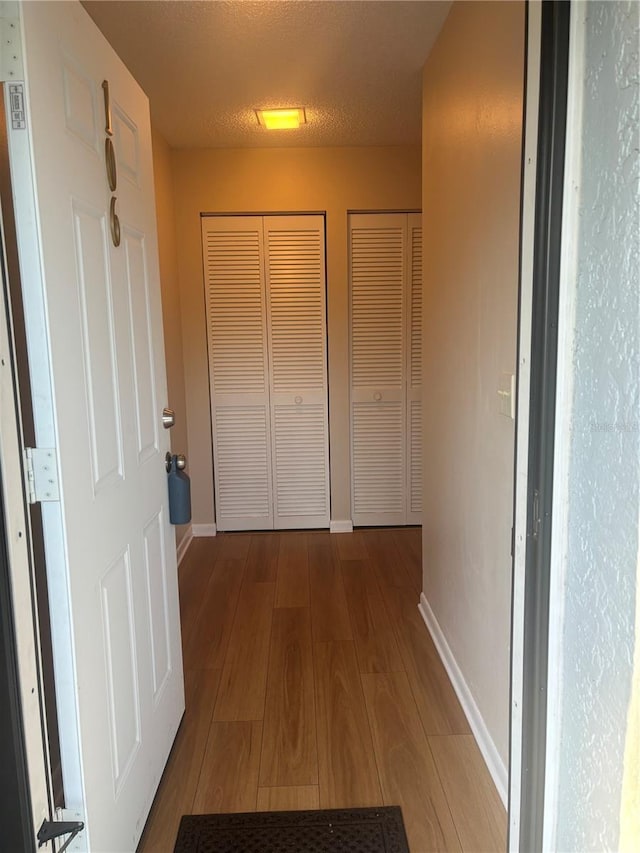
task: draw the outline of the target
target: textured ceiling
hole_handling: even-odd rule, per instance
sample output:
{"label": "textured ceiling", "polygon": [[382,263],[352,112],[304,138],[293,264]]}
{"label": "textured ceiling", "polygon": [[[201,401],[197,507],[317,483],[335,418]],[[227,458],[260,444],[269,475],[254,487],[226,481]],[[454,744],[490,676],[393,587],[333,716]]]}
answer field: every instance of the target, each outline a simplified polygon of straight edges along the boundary
{"label": "textured ceiling", "polygon": [[[322,2],[315,0],[198,0],[123,0],[86,0],[83,4],[150,98],[153,122],[173,147],[248,147],[388,145],[419,144],[421,132],[421,69],[448,12],[451,3],[426,0],[375,2],[369,0]],[[309,123],[298,130],[266,131],[257,124],[254,107],[305,106]]]}

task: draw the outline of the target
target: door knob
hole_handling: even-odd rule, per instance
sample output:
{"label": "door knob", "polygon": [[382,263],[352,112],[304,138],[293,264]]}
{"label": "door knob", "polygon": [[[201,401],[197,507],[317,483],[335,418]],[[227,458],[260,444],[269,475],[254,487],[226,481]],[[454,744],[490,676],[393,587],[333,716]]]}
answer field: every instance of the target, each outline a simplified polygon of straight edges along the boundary
{"label": "door knob", "polygon": [[176,469],[181,471],[186,468],[186,458],[184,454],[178,454],[174,456],[169,452],[167,452],[165,458],[165,465],[167,472],[170,472],[174,463],[175,458],[175,465]]}
{"label": "door knob", "polygon": [[165,429],[169,429],[174,426],[175,422],[175,414],[174,410],[164,407],[162,415],[162,424]]}

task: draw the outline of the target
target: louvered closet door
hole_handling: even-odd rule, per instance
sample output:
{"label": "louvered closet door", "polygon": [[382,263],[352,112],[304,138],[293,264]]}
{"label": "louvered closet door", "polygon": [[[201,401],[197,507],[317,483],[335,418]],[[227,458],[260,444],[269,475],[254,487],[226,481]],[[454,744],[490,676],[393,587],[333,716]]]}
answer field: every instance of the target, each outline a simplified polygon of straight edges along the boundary
{"label": "louvered closet door", "polygon": [[274,526],[278,528],[329,527],[329,481],[324,226],[323,216],[300,216],[264,217],[264,235],[266,266],[268,347],[270,372]]}
{"label": "louvered closet door", "polygon": [[203,254],[208,328],[209,365],[212,416],[216,523],[219,530],[271,529],[273,525],[271,467],[271,447],[265,291],[263,257],[263,223],[261,217],[202,217]]}
{"label": "louvered closet door", "polygon": [[409,428],[408,432],[407,463],[407,524],[422,524],[422,218],[421,214],[408,214],[408,253],[409,289],[407,331],[407,421]]}
{"label": "louvered closet door", "polygon": [[406,405],[405,382],[406,358],[404,340],[407,249],[407,218],[405,214],[364,214],[350,216],[351,343],[351,409],[352,517],[354,525],[405,525],[407,476],[406,465]]}

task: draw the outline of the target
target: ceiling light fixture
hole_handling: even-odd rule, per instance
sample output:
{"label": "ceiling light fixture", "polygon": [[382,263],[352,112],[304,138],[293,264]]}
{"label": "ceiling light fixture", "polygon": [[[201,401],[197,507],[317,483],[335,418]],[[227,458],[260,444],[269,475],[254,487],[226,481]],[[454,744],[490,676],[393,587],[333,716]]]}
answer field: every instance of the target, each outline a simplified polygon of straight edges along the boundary
{"label": "ceiling light fixture", "polygon": [[306,124],[306,115],[304,107],[299,108],[269,109],[256,109],[255,111],[258,122],[261,126],[267,129],[298,129],[302,124]]}

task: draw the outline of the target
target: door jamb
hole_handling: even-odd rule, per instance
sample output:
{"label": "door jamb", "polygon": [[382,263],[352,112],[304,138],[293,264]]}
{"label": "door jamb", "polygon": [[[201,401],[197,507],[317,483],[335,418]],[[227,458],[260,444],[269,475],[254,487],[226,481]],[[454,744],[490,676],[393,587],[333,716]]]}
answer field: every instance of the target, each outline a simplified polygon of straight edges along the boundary
{"label": "door jamb", "polygon": [[520,449],[527,455],[526,469],[518,468],[518,474],[527,478],[526,491],[517,493],[516,505],[520,513],[516,530],[516,560],[514,565],[514,627],[522,632],[514,637],[512,662],[512,738],[511,737],[510,825],[509,850],[542,850],[545,796],[545,743],[547,737],[547,687],[559,292],[563,208],[570,4],[554,0],[542,4],[540,21],[540,90],[537,141],[535,222],[532,241],[530,388],[529,400],[528,446]]}
{"label": "door jamb", "polygon": [[21,815],[25,844],[30,837],[32,850],[36,850],[36,833],[42,822],[51,816],[50,771],[45,736],[42,677],[33,570],[30,545],[30,528],[27,515],[22,458],[21,429],[15,368],[15,355],[6,282],[6,258],[2,239],[2,297],[0,301],[0,398],[2,402],[0,409],[0,526],[0,560],[6,564],[9,595],[3,597],[3,622],[7,622],[9,642],[13,645],[15,689],[8,698],[13,711],[14,736],[19,776]]}
{"label": "door jamb", "polygon": [[528,474],[527,470],[530,411],[530,392],[533,265],[540,70],[541,0],[528,0],[525,12],[525,65],[520,226],[520,254],[519,265],[517,384],[514,465],[514,516],[512,536],[513,571],[512,580],[510,703],[510,743],[508,809],[509,850],[516,853],[519,831],[522,722],[524,607]]}
{"label": "door jamb", "polygon": [[[35,172],[32,158],[30,105],[25,94],[26,127],[15,128],[7,121],[7,136],[17,247],[20,267],[21,285],[36,447],[57,448],[57,430],[51,382],[48,322],[43,290],[44,274],[39,235],[39,218],[35,200]],[[58,715],[58,728],[66,807],[72,810],[68,817],[84,814],[84,795],[82,782],[77,705],[76,675],[73,661],[70,604],[66,594],[66,544],[60,501],[46,501],[41,504],[41,516],[44,533],[50,544],[47,553],[47,574],[49,603],[55,602],[50,611],[55,674],[55,693]]]}

